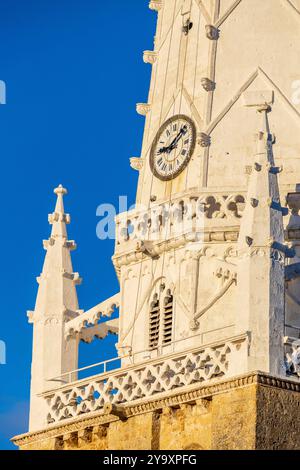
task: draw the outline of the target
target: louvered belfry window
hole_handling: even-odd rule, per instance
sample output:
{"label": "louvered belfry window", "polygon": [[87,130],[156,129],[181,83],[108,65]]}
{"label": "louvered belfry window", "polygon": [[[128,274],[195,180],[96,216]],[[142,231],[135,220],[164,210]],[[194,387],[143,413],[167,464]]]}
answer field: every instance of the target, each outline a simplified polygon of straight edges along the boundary
{"label": "louvered belfry window", "polygon": [[166,345],[172,342],[173,316],[173,296],[170,290],[163,288],[159,295],[158,293],[153,294],[152,300],[150,304],[149,325],[149,348],[154,349],[161,345]]}
{"label": "louvered belfry window", "polygon": [[150,349],[153,349],[157,347],[159,342],[160,317],[160,304],[158,296],[158,294],[155,294],[151,303],[150,310],[150,315],[149,336],[149,345]]}
{"label": "louvered belfry window", "polygon": [[172,338],[173,316],[173,297],[170,290],[168,290],[167,293],[166,297],[164,299],[163,325],[163,336],[162,343],[165,344],[172,342]]}

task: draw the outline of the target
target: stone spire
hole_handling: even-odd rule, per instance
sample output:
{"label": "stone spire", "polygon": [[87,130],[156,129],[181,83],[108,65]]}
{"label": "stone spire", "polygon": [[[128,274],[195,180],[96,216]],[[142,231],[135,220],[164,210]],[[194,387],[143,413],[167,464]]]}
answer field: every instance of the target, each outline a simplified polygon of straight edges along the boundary
{"label": "stone spire", "polygon": [[[59,384],[48,380],[77,369],[78,360],[78,346],[76,338],[65,341],[64,335],[65,323],[79,314],[76,286],[81,281],[78,273],[73,273],[72,261],[70,252],[76,248],[75,241],[68,241],[66,225],[70,223],[70,216],[64,210],[63,197],[68,191],[60,186],[53,191],[58,196],[54,213],[49,216],[49,222],[52,226],[50,239],[43,242],[46,253],[42,274],[37,280],[39,285],[36,303],[34,312],[28,312],[29,320],[34,326],[31,395],[31,407],[30,426],[31,430],[41,427],[45,424],[40,422],[40,412],[44,401],[36,395]],[[63,379],[68,381],[68,376]]]}
{"label": "stone spire", "polygon": [[284,244],[283,208],[281,207],[278,183],[278,174],[282,169],[275,167],[273,154],[274,136],[270,133],[268,114],[271,110],[270,105],[262,105],[256,107],[262,118],[261,128],[257,135],[257,151],[254,158],[252,172],[249,181],[246,205],[242,221],[238,244],[239,261],[238,280],[239,296],[237,306],[236,324],[240,331],[249,331],[251,336],[248,370],[259,370],[276,374],[283,374],[283,369],[284,303],[285,292],[284,275],[285,257],[288,252]]}
{"label": "stone spire", "polygon": [[80,284],[81,280],[78,273],[73,273],[73,269],[70,252],[76,248],[75,241],[68,241],[67,232],[67,226],[70,222],[70,216],[64,210],[63,196],[67,194],[67,190],[60,186],[53,191],[58,196],[54,213],[50,214],[48,218],[49,222],[52,226],[51,236],[49,240],[44,241],[44,247],[47,252],[42,273],[38,280],[39,288],[35,310],[35,314],[43,314],[49,317],[55,317],[58,315],[63,315],[66,321],[77,316],[78,304],[76,289],[76,285]]}

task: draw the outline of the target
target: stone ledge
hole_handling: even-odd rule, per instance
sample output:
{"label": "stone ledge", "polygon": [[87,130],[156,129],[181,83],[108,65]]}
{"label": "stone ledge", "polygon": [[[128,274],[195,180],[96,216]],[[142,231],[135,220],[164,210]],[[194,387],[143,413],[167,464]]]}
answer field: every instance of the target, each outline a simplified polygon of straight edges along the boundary
{"label": "stone ledge", "polygon": [[[195,404],[196,400],[207,399],[220,394],[228,392],[234,389],[243,388],[252,385],[258,385],[300,393],[300,380],[277,377],[259,371],[224,380],[215,380],[203,386],[198,384],[171,392],[164,393],[150,399],[142,399],[124,407],[124,412],[127,418],[143,414],[161,410],[168,407],[177,407],[188,403]],[[11,439],[15,445],[20,447],[40,441],[52,439],[78,432],[90,427],[100,426],[104,426],[119,420],[117,416],[106,415],[101,412],[97,412],[85,417],[81,417],[70,420],[66,420],[60,424],[54,426],[50,426],[46,429],[17,436]]]}

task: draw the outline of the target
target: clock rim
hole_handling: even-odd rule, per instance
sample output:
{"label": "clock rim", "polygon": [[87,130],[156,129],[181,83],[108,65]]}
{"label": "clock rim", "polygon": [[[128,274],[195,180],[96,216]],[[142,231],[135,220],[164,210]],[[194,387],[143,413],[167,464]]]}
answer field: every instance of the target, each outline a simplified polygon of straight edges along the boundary
{"label": "clock rim", "polygon": [[[183,114],[178,114],[171,117],[164,122],[159,129],[153,142],[151,147],[150,158],[150,168],[154,176],[163,181],[170,181],[174,179],[180,175],[185,169],[189,163],[194,153],[196,144],[196,134],[197,132],[195,123],[193,119]],[[192,141],[189,154],[185,160],[183,164],[176,172],[171,175],[164,176],[157,172],[155,167],[154,154],[157,144],[162,133],[168,125],[174,121],[178,120],[180,119],[185,120],[191,125],[192,131]]]}

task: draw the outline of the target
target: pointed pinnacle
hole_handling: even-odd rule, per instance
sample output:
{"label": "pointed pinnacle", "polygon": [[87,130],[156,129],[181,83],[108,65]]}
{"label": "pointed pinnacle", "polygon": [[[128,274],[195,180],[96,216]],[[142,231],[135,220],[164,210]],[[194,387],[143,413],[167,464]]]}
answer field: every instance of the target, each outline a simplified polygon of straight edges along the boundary
{"label": "pointed pinnacle", "polygon": [[70,217],[67,213],[66,215],[64,209],[63,197],[68,191],[61,185],[54,189],[54,192],[57,196],[57,200],[54,213],[49,216],[49,222],[52,226],[52,230],[51,237],[55,238],[56,237],[67,237],[66,227],[65,225],[70,223]]}

